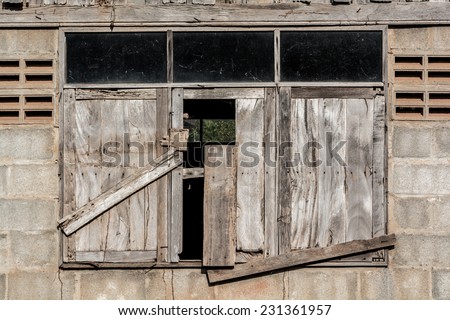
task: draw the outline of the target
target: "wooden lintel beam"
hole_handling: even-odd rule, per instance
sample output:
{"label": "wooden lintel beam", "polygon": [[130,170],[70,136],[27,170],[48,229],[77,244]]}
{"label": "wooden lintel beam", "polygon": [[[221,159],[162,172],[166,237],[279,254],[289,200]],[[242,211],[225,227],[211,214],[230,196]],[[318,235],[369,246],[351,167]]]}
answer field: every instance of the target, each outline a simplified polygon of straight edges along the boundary
{"label": "wooden lintel beam", "polygon": [[174,150],[171,150],[134,174],[126,178],[110,189],[89,202],[72,213],[59,221],[59,227],[67,237],[108,210],[112,207],[151,183],[171,171],[182,163],[182,160],[174,155]]}
{"label": "wooden lintel beam", "polygon": [[315,248],[293,251],[289,253],[263,259],[256,259],[244,264],[236,265],[233,269],[211,270],[207,270],[208,279],[210,283],[215,283],[263,273],[287,268],[297,266],[315,263],[331,259],[373,251],[394,246],[396,239],[394,234],[382,236],[368,240],[356,240],[323,248]]}

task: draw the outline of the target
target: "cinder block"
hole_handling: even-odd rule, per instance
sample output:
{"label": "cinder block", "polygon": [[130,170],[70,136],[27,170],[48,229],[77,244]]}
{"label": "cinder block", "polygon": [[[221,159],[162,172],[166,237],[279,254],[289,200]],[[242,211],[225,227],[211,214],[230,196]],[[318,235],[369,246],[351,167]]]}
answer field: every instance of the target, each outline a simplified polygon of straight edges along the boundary
{"label": "cinder block", "polygon": [[0,233],[0,269],[8,269],[9,265],[8,243],[7,235],[6,233]]}
{"label": "cinder block", "polygon": [[80,273],[80,298],[83,299],[96,300],[115,299],[122,300],[129,299],[136,300],[145,299],[145,276],[144,271],[138,270],[102,270],[98,271],[88,271]]}
{"label": "cinder block", "polygon": [[[431,30],[433,37],[433,49],[442,49],[446,50],[448,49],[448,45],[450,42],[450,30],[446,27],[434,27],[429,29]],[[448,0],[434,0],[434,2],[448,2]],[[431,3],[432,0],[430,0]]]}
{"label": "cinder block", "polygon": [[431,299],[430,293],[431,285],[429,280],[430,278],[430,271],[428,270],[413,268],[390,268],[390,277],[392,281],[393,285],[393,299],[402,300],[414,300]]}
{"label": "cinder block", "polygon": [[49,230],[55,230],[57,217],[56,214],[56,208],[57,204],[56,201],[46,200],[4,199],[0,199],[0,230],[13,230],[26,231]]}
{"label": "cinder block", "polygon": [[394,126],[392,146],[392,152],[394,157],[428,157],[431,155],[432,137],[432,128],[413,128],[397,126]]}
{"label": "cinder block", "polygon": [[154,269],[149,271],[145,275],[145,289],[146,295],[145,299],[150,300],[168,300],[173,299],[172,282],[172,270],[160,269]]}
{"label": "cinder block", "polygon": [[10,171],[11,173],[8,182],[8,194],[15,195],[13,194],[22,195],[39,195],[58,196],[58,167],[55,165],[25,165],[23,166],[11,166]]}
{"label": "cinder block", "polygon": [[450,300],[450,269],[445,269],[447,270],[433,270],[432,273],[432,289],[433,299],[446,300]]}
{"label": "cinder block", "polygon": [[283,277],[284,273],[280,272],[269,275],[264,275],[221,284],[214,287],[216,295],[216,299],[231,300],[229,299],[245,300],[249,299],[258,300],[278,300],[283,299],[284,287]]}
{"label": "cinder block", "polygon": [[435,155],[438,157],[450,157],[450,128],[446,127],[448,128],[435,128],[435,133],[434,131],[435,139]]}
{"label": "cinder block", "polygon": [[434,230],[441,231],[450,231],[450,196],[438,196],[440,197],[435,197],[428,199],[433,205],[428,209],[432,214],[432,226]]}
{"label": "cinder block", "polygon": [[[202,274],[200,269],[178,269],[173,271],[173,295],[175,300],[206,300],[215,299],[214,287],[209,287],[207,278],[206,274]],[[196,290],[192,290],[193,287]]]}
{"label": "cinder block", "polygon": [[398,194],[450,194],[450,165],[448,164],[437,165],[407,164],[401,163],[403,164],[394,164],[392,171],[392,177],[391,182],[392,186],[391,191]]}
{"label": "cinder block", "polygon": [[0,274],[0,300],[4,300],[6,297],[6,275],[4,274]]}
{"label": "cinder block", "polygon": [[377,300],[400,299],[404,300],[407,299],[430,299],[430,286],[429,279],[430,272],[427,270],[415,268],[394,268],[390,267],[385,269],[372,269],[361,272],[361,295],[362,299],[379,299]]}
{"label": "cinder block", "polygon": [[54,271],[46,272],[20,272],[20,271],[8,274],[8,287],[7,298],[13,300],[57,300],[61,299],[61,284],[58,277],[58,271],[56,268]]}
{"label": "cinder block", "polygon": [[450,260],[447,258],[450,257],[450,236],[432,235],[397,234],[397,242],[394,249],[391,252],[391,264],[395,266],[435,267],[450,267]]}
{"label": "cinder block", "polygon": [[60,270],[60,274],[59,277],[61,281],[62,285],[62,291],[61,289],[62,295],[61,299],[65,300],[69,300],[78,299],[77,294],[77,288],[79,283],[76,276],[78,271],[68,270]]}
{"label": "cinder block", "polygon": [[9,168],[5,166],[0,166],[0,196],[4,195],[6,194],[7,186],[7,182],[8,170]]}
{"label": "cinder block", "polygon": [[193,5],[194,4],[205,5],[214,5],[216,1],[214,0],[192,0]]}
{"label": "cinder block", "polygon": [[288,286],[289,294],[288,298],[291,299],[309,300],[324,299],[328,300],[341,299],[357,299],[358,297],[356,288],[358,283],[358,273],[354,271],[334,268],[324,269],[305,269],[307,268],[289,271],[289,277]]}
{"label": "cinder block", "polygon": [[393,203],[393,207],[392,218],[400,228],[405,229],[425,229],[429,227],[432,213],[431,210],[429,210],[432,205],[427,197],[407,197],[403,198],[395,197],[391,197],[390,201],[394,202]]}
{"label": "cinder block", "polygon": [[388,269],[383,268],[379,269],[376,268],[361,272],[361,299],[380,300],[388,300],[393,298],[393,287],[392,280],[388,271]]}
{"label": "cinder block", "polygon": [[419,49],[427,50],[427,49],[431,48],[430,28],[399,28],[397,29],[391,29],[393,33],[390,33],[389,42],[391,48],[400,49],[418,50]]}
{"label": "cinder block", "polygon": [[0,130],[0,161],[23,160],[51,160],[53,157],[54,143],[54,133],[53,128],[42,129],[44,128],[35,129],[20,127],[13,128],[9,127]]}
{"label": "cinder block", "polygon": [[45,232],[29,232],[25,233],[16,231],[10,232],[10,242],[12,258],[12,262],[16,268],[21,269],[41,267],[50,269],[51,268],[58,268],[58,256],[59,252],[57,231],[52,232],[49,231]]}
{"label": "cinder block", "polygon": [[9,54],[30,54],[47,53],[51,56],[56,54],[57,48],[57,37],[58,31],[54,29],[55,30],[35,29],[36,30],[30,29],[19,30],[5,30],[5,32],[12,31],[15,33],[15,37],[13,37],[13,41],[15,41],[15,51],[10,51]]}

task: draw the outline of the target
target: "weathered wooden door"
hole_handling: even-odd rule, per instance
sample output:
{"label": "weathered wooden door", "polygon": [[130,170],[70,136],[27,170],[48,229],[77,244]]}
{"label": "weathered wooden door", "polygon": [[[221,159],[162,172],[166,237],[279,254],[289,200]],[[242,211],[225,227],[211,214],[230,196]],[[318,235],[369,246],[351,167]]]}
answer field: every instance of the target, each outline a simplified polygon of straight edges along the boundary
{"label": "weathered wooden door", "polygon": [[[64,202],[64,219],[73,218],[74,211],[82,217],[105,203],[95,203],[96,199],[110,199],[130,189],[130,183],[126,181],[136,182],[145,168],[153,166],[159,169],[146,175],[154,175],[152,182],[129,192],[93,219],[89,219],[70,233],[65,239],[65,247],[64,262],[135,262],[170,261],[172,256],[176,256],[178,248],[170,245],[171,240],[168,236],[171,208],[169,199],[172,195],[172,173],[182,162],[174,159],[178,152],[173,152],[164,158],[168,149],[161,146],[160,141],[167,135],[170,124],[170,107],[167,89],[157,89],[120,91],[68,89],[64,91],[64,154],[63,158],[64,186],[63,192]],[[88,203],[93,208],[85,208]],[[174,185],[174,191],[179,187]]]}

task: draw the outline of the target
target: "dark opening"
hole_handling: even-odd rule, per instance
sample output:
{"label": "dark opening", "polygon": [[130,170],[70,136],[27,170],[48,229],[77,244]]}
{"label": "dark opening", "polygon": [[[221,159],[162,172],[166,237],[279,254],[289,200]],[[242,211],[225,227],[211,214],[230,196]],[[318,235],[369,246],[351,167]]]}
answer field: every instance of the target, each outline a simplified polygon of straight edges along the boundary
{"label": "dark opening", "polygon": [[423,115],[423,108],[417,107],[396,107],[396,114],[400,116],[415,117],[422,117]]}
{"label": "dark opening", "polygon": [[140,82],[151,83],[162,83],[167,81],[167,46],[166,33],[161,32],[151,33],[120,33],[66,33],[67,49],[67,83],[136,83]]}
{"label": "dark opening", "polygon": [[38,68],[43,68],[52,67],[53,65],[53,61],[51,60],[26,60],[26,67],[31,68],[37,67]]}
{"label": "dark opening", "polygon": [[[196,168],[200,170],[204,167],[203,162],[203,152],[205,144],[227,144],[234,143],[235,137],[235,100],[184,100],[184,111],[185,116],[184,127],[190,129],[187,147],[187,151],[184,152],[184,168]],[[183,179],[183,250],[180,255],[180,259],[185,260],[201,260],[203,255],[203,213],[204,191],[204,177]]]}
{"label": "dark opening", "polygon": [[27,104],[28,103],[52,103],[52,97],[50,96],[37,96],[31,97],[29,96],[25,98]]}
{"label": "dark opening", "polygon": [[25,76],[27,82],[52,82],[53,80],[53,75],[49,74],[50,75],[36,75],[34,74],[32,75],[29,74]]}
{"label": "dark opening", "polygon": [[203,244],[203,206],[204,184],[204,178],[195,178],[193,179],[187,179],[183,180],[183,250],[180,255],[180,259],[185,260],[202,260]]}
{"label": "dark opening", "polygon": [[439,116],[439,115],[448,117],[449,115],[450,117],[450,107],[446,108],[441,108],[443,107],[438,108],[434,107],[430,107],[429,110],[429,114],[433,116]]}
{"label": "dark opening", "polygon": [[52,118],[52,111],[50,110],[28,110],[26,111],[25,112],[25,119],[42,120],[47,120],[51,118]]}
{"label": "dark opening", "polygon": [[395,57],[395,63],[400,64],[415,64],[422,65],[422,57],[401,56],[400,56],[396,56],[398,57]]}
{"label": "dark opening", "polygon": [[173,57],[174,63],[173,68],[174,82],[240,82],[244,81],[255,82],[269,82],[274,81],[274,43],[273,32],[173,32]]}
{"label": "dark opening", "polygon": [[17,60],[12,60],[8,61],[2,60],[4,61],[0,61],[0,68],[12,68],[19,67],[19,61]]}
{"label": "dark opening", "polygon": [[428,77],[432,80],[441,81],[446,80],[444,81],[449,81],[450,79],[450,72],[448,71],[429,71],[428,73]]}
{"label": "dark opening", "polygon": [[304,81],[317,82],[338,81],[361,82],[382,81],[382,59],[383,55],[382,36],[381,31],[282,31],[280,38],[280,55],[281,81]]}
{"label": "dark opening", "polygon": [[0,75],[0,82],[18,82],[20,78],[19,79],[19,75]]}
{"label": "dark opening", "polygon": [[0,110],[0,118],[5,119],[3,120],[7,119],[10,120],[14,119],[18,119],[19,117],[19,111],[17,110]]}
{"label": "dark opening", "polygon": [[6,96],[4,97],[0,97],[0,104],[18,104],[19,102],[19,97],[14,97]]}
{"label": "dark opening", "polygon": [[414,80],[422,80],[422,71],[407,71],[404,70],[400,71],[395,71],[395,78],[398,80],[405,80],[409,81]]}
{"label": "dark opening", "polygon": [[428,59],[428,63],[431,64],[450,64],[450,57],[429,57]]}

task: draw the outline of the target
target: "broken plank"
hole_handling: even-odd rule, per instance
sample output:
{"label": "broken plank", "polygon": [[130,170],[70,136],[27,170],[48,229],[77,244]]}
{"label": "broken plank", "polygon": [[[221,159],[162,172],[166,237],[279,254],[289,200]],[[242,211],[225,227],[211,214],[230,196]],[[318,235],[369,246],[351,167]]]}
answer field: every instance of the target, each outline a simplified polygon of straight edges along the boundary
{"label": "broken plank", "polygon": [[397,239],[393,233],[389,235],[382,236],[368,240],[355,240],[350,242],[334,245],[324,248],[314,248],[294,251],[274,257],[270,257],[265,259],[256,259],[246,264],[236,265],[233,269],[211,270],[207,270],[208,279],[210,283],[216,283],[277,270],[303,265],[310,264],[351,255],[377,250],[394,246]]}
{"label": "broken plank", "polygon": [[70,215],[64,218],[59,221],[59,226],[66,235],[70,235],[112,207],[149,184],[168,173],[180,165],[182,161],[174,156],[172,151],[159,158],[156,164],[150,164],[129,177],[123,180],[114,187],[83,206]]}

